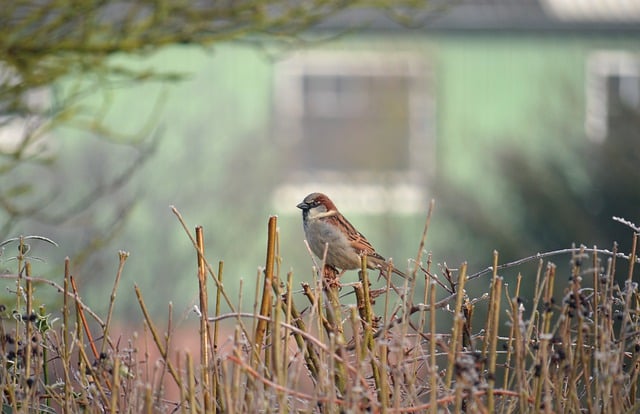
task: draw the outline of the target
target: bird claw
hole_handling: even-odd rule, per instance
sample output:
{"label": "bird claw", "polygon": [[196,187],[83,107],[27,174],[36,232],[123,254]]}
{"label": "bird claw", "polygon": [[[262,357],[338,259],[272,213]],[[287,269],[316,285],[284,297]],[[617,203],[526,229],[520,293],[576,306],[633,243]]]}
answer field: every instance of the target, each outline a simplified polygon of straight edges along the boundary
{"label": "bird claw", "polygon": [[325,282],[327,287],[332,288],[340,288],[341,284],[339,278],[344,273],[344,269],[341,273],[333,266],[325,265],[323,269],[323,278]]}

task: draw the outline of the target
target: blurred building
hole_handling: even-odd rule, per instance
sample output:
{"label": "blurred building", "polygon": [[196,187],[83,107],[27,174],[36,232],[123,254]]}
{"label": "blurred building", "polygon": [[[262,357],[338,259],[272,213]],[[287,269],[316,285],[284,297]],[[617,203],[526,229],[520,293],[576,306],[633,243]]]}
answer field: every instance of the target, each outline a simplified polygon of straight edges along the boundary
{"label": "blurred building", "polygon": [[450,177],[472,191],[479,189],[470,185],[492,167],[492,153],[505,141],[520,142],[523,150],[540,157],[539,147],[562,137],[558,125],[543,127],[564,116],[567,124],[580,125],[587,139],[599,143],[605,142],[615,115],[614,102],[640,110],[640,47],[640,1],[496,0],[490,1],[430,2],[422,16],[404,16],[418,27],[408,28],[399,23],[403,17],[360,11],[344,13],[317,28],[318,37],[355,28],[363,29],[333,41],[311,45],[274,65],[272,90],[275,142],[286,155],[288,170],[273,196],[278,210],[292,209],[300,195],[321,187],[338,197],[345,209],[368,213],[394,212],[408,215],[424,211],[426,199],[433,197],[433,180],[440,176]]}

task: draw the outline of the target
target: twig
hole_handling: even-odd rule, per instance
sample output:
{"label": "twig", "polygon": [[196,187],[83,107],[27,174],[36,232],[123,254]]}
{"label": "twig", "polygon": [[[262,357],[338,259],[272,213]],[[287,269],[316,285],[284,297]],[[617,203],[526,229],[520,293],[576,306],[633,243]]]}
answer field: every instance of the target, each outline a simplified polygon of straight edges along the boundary
{"label": "twig", "polygon": [[106,322],[103,327],[103,339],[101,349],[101,353],[104,353],[108,342],[106,340],[109,336],[109,330],[111,322],[116,296],[117,289],[120,281],[125,262],[129,256],[129,253],[124,251],[119,251],[118,255],[119,257],[119,264],[116,275],[110,298],[109,307]]}

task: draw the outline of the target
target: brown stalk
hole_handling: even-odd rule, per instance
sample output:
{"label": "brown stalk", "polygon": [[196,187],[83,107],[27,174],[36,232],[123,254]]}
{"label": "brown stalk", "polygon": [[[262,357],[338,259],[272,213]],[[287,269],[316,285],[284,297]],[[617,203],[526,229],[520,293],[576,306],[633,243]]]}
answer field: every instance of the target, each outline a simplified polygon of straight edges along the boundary
{"label": "brown stalk", "polygon": [[[100,382],[96,370],[92,368],[92,365],[87,354],[86,355],[85,347],[80,344],[77,347],[79,355],[80,374],[83,378],[84,383],[88,384],[92,384],[97,390],[101,400],[104,407],[108,407],[109,399]],[[89,371],[92,377],[91,379],[87,378],[87,371]],[[84,397],[86,400],[86,393]],[[79,342],[82,339],[78,339]]]}
{"label": "brown stalk", "polygon": [[[42,347],[42,363],[43,383],[46,387],[50,384],[49,371],[48,366],[49,368],[48,360],[49,362],[48,351],[48,347]],[[42,320],[46,317],[46,313],[44,305],[39,305],[39,316]],[[50,398],[45,398],[45,406],[50,406]]]}
{"label": "brown stalk", "polygon": [[[277,383],[284,387],[286,384],[286,365],[282,363],[286,356],[285,349],[287,348],[286,339],[286,334],[283,339],[283,334],[281,324],[281,312],[274,312],[273,318],[273,322],[271,330],[271,364],[268,368],[268,371],[275,373],[275,379]],[[281,413],[287,413],[287,405],[286,403],[287,393],[280,390],[276,390],[277,398]],[[275,305],[276,309],[282,309],[282,299],[281,295],[276,295],[276,301]]]}
{"label": "brown stalk", "polygon": [[[270,216],[268,223],[268,234],[266,260],[259,315],[266,318],[254,318],[254,340],[252,346],[250,359],[252,367],[256,369],[261,363],[265,370],[269,365],[269,353],[264,354],[264,360],[261,361],[261,355],[269,323],[269,319],[271,315],[271,292],[273,283],[277,222],[277,216]],[[246,384],[245,403],[247,407],[252,407],[255,392],[253,380],[249,377]],[[260,290],[258,286],[261,272],[258,272],[258,276],[256,279],[256,284],[254,306],[254,314],[256,310],[257,301]]]}
{"label": "brown stalk", "polygon": [[[293,272],[287,272],[286,292],[286,296],[275,294],[280,297],[281,297],[280,304],[285,316],[285,323],[290,326],[292,322],[292,293],[291,289],[293,284]],[[289,333],[286,329],[283,331],[284,345],[284,357],[282,361],[282,366],[281,368],[286,376],[288,376],[288,366],[290,358],[288,343]]]}
{"label": "brown stalk", "polygon": [[489,350],[488,383],[488,401],[487,406],[490,413],[495,412],[495,386],[496,370],[497,348],[497,344],[499,332],[498,328],[499,324],[500,309],[502,289],[502,277],[496,277],[492,283],[492,296],[494,300],[493,312],[488,314],[488,318],[492,318],[491,327],[492,325],[492,331],[488,339],[490,343]]}
{"label": "brown stalk", "polygon": [[[354,347],[353,345],[355,360],[355,367],[361,367],[363,363],[365,357],[364,346],[362,345],[362,341],[364,337],[363,330],[363,322],[358,312],[358,306],[353,306],[349,306],[349,318],[353,334],[353,339]],[[361,295],[361,289],[359,289]],[[358,293],[355,294],[358,296]]]}
{"label": "brown stalk", "polygon": [[153,404],[153,399],[152,390],[150,386],[146,386],[144,389],[144,404],[143,408],[146,413],[147,414],[152,414],[154,409]]}
{"label": "brown stalk", "polygon": [[[497,273],[498,269],[498,253],[495,249],[493,252],[493,258],[492,267],[493,269],[490,288],[491,288],[490,294],[487,315],[493,315],[495,304],[496,299],[494,295],[494,287],[495,281],[499,275]],[[486,321],[485,328],[485,339],[482,345],[482,356],[485,364],[487,360],[487,354],[490,338],[493,333],[494,329],[493,324],[493,318],[488,317]]]}
{"label": "brown stalk", "polygon": [[[26,385],[26,381],[31,378],[31,361],[32,349],[33,323],[32,317],[33,311],[33,288],[31,280],[26,279],[26,309],[25,314],[26,318],[25,357],[25,376],[22,386]],[[25,274],[28,278],[31,274],[31,265],[29,261],[25,261]],[[34,390],[31,386],[31,392],[28,393],[28,398],[30,401]]]}
{"label": "brown stalk", "polygon": [[524,325],[522,308],[523,308],[517,298],[511,299],[511,309],[513,317],[514,331],[514,345],[516,380],[518,390],[520,412],[522,413],[526,412],[527,407],[526,402],[530,394],[530,390],[525,386],[529,383],[525,379],[525,352],[526,348],[525,341],[522,336],[525,329]]}
{"label": "brown stalk", "polygon": [[[186,387],[182,387],[179,387],[180,399],[180,404],[181,414],[186,414],[187,397],[188,399]],[[182,365],[182,358],[179,351],[177,351],[176,354],[177,368],[178,372],[183,372]]]}
{"label": "brown stalk", "polygon": [[[303,293],[307,298],[312,306],[315,306],[317,302],[317,298],[315,294],[308,283],[303,283],[302,285]],[[332,328],[331,324],[329,322],[325,316],[322,312],[318,312],[318,318],[321,322],[322,328],[323,326],[326,332],[331,332]]]}
{"label": "brown stalk", "polygon": [[420,263],[424,249],[426,241],[427,234],[430,224],[431,219],[434,209],[435,204],[435,200],[431,198],[428,211],[427,216],[421,238],[418,251],[416,257],[416,265],[413,270],[412,279],[415,281],[417,275],[418,265]]}
{"label": "brown stalk", "polygon": [[145,320],[148,326],[155,344],[162,358],[179,389],[182,389],[183,385],[178,373],[168,357],[167,350],[163,344],[155,326],[151,318],[143,299],[142,294],[138,286],[134,284],[134,289]]}
{"label": "brown stalk", "polygon": [[[253,339],[253,345],[250,351],[250,361],[252,364],[256,363],[260,358],[260,353],[263,347],[259,345],[257,352],[254,351],[256,343],[255,343],[258,326],[260,320],[259,307],[259,301],[261,297],[261,281],[263,286],[266,280],[262,281],[262,277],[264,276],[264,269],[258,269],[256,271],[256,276],[254,280],[255,284],[251,291],[254,293],[252,310],[253,314],[257,316],[251,320],[252,324],[250,330],[255,336],[246,338],[249,340]],[[238,309],[242,309],[242,296],[244,292],[242,288],[243,281],[241,281],[241,285],[239,291]],[[248,377],[247,388],[250,389],[252,383],[252,379]],[[264,366],[264,361],[262,361],[262,365]],[[247,397],[251,397],[252,393]],[[264,295],[263,291],[262,295]]]}
{"label": "brown stalk", "polygon": [[[229,410],[224,412],[234,412],[236,400],[235,402],[232,398],[232,386],[227,386],[222,388],[221,389],[221,393],[219,394],[219,398],[224,401],[224,405],[221,407],[225,407]],[[220,374],[221,378],[229,378],[229,373],[228,368],[226,363],[221,363],[219,369],[220,367]],[[234,373],[237,366],[234,363]]]}
{"label": "brown stalk", "polygon": [[[17,266],[18,272],[15,284],[15,299],[16,303],[15,308],[18,313],[21,306],[23,292],[22,281],[24,277],[29,277],[24,274],[26,270],[25,261],[26,255],[29,250],[29,246],[25,244],[24,237],[20,235],[19,240],[17,259],[18,264]],[[16,391],[21,384],[18,382],[22,382],[18,375],[11,375],[10,378],[11,383],[9,384],[10,394],[10,400],[12,407],[12,412],[18,412],[18,402],[16,398]],[[15,317],[14,340],[16,344],[23,343],[21,324],[21,317]]]}
{"label": "brown stalk", "polygon": [[[88,340],[95,359],[99,359],[99,354],[91,333],[89,326],[83,311],[82,307],[78,306],[76,301],[76,308],[77,314],[80,319]],[[77,286],[74,279],[71,275],[70,281],[75,297],[79,297]]]}
{"label": "brown stalk", "polygon": [[[584,336],[585,330],[590,330],[589,326],[584,323],[584,317],[582,306],[580,299],[581,295],[581,277],[577,257],[580,257],[580,261],[585,252],[583,252],[572,258],[572,276],[570,286],[573,297],[577,304],[575,308],[573,318],[567,318],[567,322],[572,319],[577,321],[576,325],[574,329],[576,333],[577,337],[575,341],[575,352],[571,356],[572,346],[566,346],[567,350],[567,357],[571,362],[574,368],[569,373],[567,384],[567,388],[568,398],[576,410],[580,408],[579,394],[577,388],[580,376],[583,376],[583,382],[588,390],[589,375],[584,371],[587,365],[584,364],[586,359],[584,341]],[[564,344],[573,344],[572,338],[570,330],[566,335],[566,339],[562,339]],[[565,314],[567,314],[572,311],[569,308]],[[590,395],[589,390],[586,395]],[[582,369],[578,370],[579,366]]]}
{"label": "brown stalk", "polygon": [[[312,379],[313,379],[317,382],[319,378],[320,363],[317,355],[311,343],[306,341],[300,334],[294,332],[293,336],[298,347],[303,353],[306,365],[309,370]],[[293,303],[291,295],[290,284],[285,297],[287,299],[282,302],[283,311],[287,313],[295,326],[302,332],[308,332],[306,325],[297,309]],[[274,290],[276,295],[281,295],[280,288],[276,283],[272,287]]]}
{"label": "brown stalk", "polygon": [[[592,354],[598,353],[600,331],[601,315],[601,305],[602,299],[601,295],[600,278],[599,279],[601,263],[595,251],[592,256],[592,266],[593,270],[592,281],[594,291],[593,292],[593,302],[592,306],[593,312],[593,336],[592,343],[593,349]],[[597,393],[597,379],[595,379],[587,384],[588,392],[591,398],[594,398],[591,393],[593,392]],[[593,361],[588,360],[584,367],[585,371],[585,375],[591,375],[596,365]],[[596,246],[594,244],[594,251]]]}
{"label": "brown stalk", "polygon": [[[428,303],[429,297],[428,281],[430,278],[431,272],[432,256],[430,253],[427,257],[427,263],[426,272],[424,272],[424,279],[423,277],[424,285],[422,303],[424,304]],[[426,314],[427,310],[426,306],[420,308],[419,315],[418,326],[423,327],[426,322]],[[414,347],[419,350],[421,338],[420,335],[416,335]],[[417,358],[412,369],[413,374],[417,372],[418,359]],[[384,320],[387,320],[386,316]],[[417,280],[417,274],[416,277]]]}
{"label": "brown stalk", "polygon": [[[505,363],[505,368],[503,380],[503,386],[506,387],[510,383],[509,379],[510,375],[510,366],[514,348],[514,338],[516,329],[518,329],[517,318],[516,320],[517,315],[513,311],[513,305],[510,310],[511,314],[511,326],[508,340],[507,345],[507,353]],[[507,294],[507,299],[512,306],[514,299],[517,304],[520,296],[520,292],[522,276],[519,272],[517,276],[516,288],[513,297]]]}
{"label": "brown stalk", "polygon": [[[370,301],[367,300],[363,288],[362,283],[359,283],[354,286],[355,297],[356,295],[357,310],[359,314],[359,319],[362,329],[362,345],[363,349],[358,349],[354,344],[353,348],[362,353],[366,349],[373,350],[375,346],[373,330],[373,321]],[[375,372],[376,368],[374,370],[374,378],[375,376]]]}
{"label": "brown stalk", "polygon": [[[615,336],[613,332],[614,325],[613,320],[613,315],[614,311],[613,307],[614,285],[614,279],[616,268],[616,256],[612,256],[608,261],[606,273],[603,276],[604,280],[603,287],[601,294],[601,306],[598,310],[602,311],[601,325],[600,333],[596,339],[596,348],[595,353],[611,353],[610,347]],[[601,401],[602,410],[610,410],[611,398],[611,392],[610,388],[612,379],[611,375],[603,377],[596,375],[594,380],[596,393],[596,397]],[[599,358],[595,360],[596,367],[593,371],[600,372],[604,372],[608,369],[606,359]],[[613,251],[617,253],[618,245],[614,243]]]}
{"label": "brown stalk", "polygon": [[[368,350],[372,371],[372,373],[378,396],[378,400],[382,407],[388,407],[388,385],[385,376],[386,356],[378,352],[373,335],[373,325],[374,313],[372,307],[369,276],[367,269],[366,256],[363,255],[361,259],[361,269],[359,273],[360,284],[357,287],[356,292],[357,305],[363,325],[364,337],[364,344]],[[387,293],[385,299],[385,309],[387,305],[391,272],[387,271],[387,275],[386,279],[387,287]],[[380,352],[386,352],[382,347]]]}
{"label": "brown stalk", "polygon": [[548,263],[547,270],[545,277],[544,296],[544,306],[542,318],[542,325],[539,336],[539,341],[538,356],[536,359],[538,366],[538,374],[536,382],[535,404],[534,409],[541,410],[542,398],[545,394],[544,406],[546,411],[550,408],[547,399],[549,398],[547,381],[548,377],[548,356],[550,328],[552,313],[552,301],[555,272],[555,265]]}
{"label": "brown stalk", "polygon": [[70,332],[69,328],[70,320],[70,313],[68,299],[70,293],[69,280],[71,276],[70,271],[70,261],[69,257],[65,257],[64,274],[64,285],[63,308],[63,330],[62,334],[63,350],[63,359],[62,363],[65,380],[64,383],[65,394],[64,403],[65,412],[70,412],[72,399],[72,389],[69,370],[71,366],[70,343]]}
{"label": "brown stalk", "polygon": [[429,366],[428,370],[430,379],[430,410],[431,414],[437,414],[438,410],[438,396],[436,364],[436,288],[436,283],[430,279],[428,288],[429,290],[429,299],[430,315],[429,330],[430,334],[429,347]]}
{"label": "brown stalk", "polygon": [[[224,411],[225,405],[223,405],[222,393],[220,388],[221,384],[219,380],[221,374],[220,367],[217,355],[219,340],[219,324],[217,320],[214,322],[213,345],[213,354],[216,359],[213,365],[213,388],[212,390],[213,394],[212,399],[217,402],[212,407],[212,412],[215,414],[219,405],[223,413]],[[220,315],[221,299],[221,294],[220,289],[216,289],[215,314],[216,318]],[[218,265],[218,279],[222,284],[223,278],[223,273],[224,265],[221,260]]]}
{"label": "brown stalk", "polygon": [[[243,378],[241,374],[241,368],[239,364],[234,364],[234,368],[233,368],[230,387],[228,385],[229,402],[228,406],[231,410],[231,412],[236,411],[242,412],[247,411],[249,407],[245,406],[242,410],[242,399],[237,397],[241,395],[241,393]],[[233,354],[237,359],[242,359],[242,351],[241,346],[242,331],[239,325],[236,324],[234,335],[234,341]],[[236,395],[236,399],[232,397]],[[247,401],[245,397],[245,405]]]}
{"label": "brown stalk", "polygon": [[187,372],[186,371],[187,379],[187,395],[189,403],[189,408],[191,413],[194,414],[198,413],[200,411],[196,403],[196,389],[195,378],[194,365],[192,355],[188,352],[185,353],[186,360],[186,364]]}
{"label": "brown stalk", "polygon": [[342,397],[346,394],[346,382],[347,376],[345,367],[343,362],[339,360],[344,358],[344,346],[346,342],[344,335],[344,328],[342,324],[341,308],[341,304],[339,300],[338,284],[329,284],[325,282],[325,302],[326,319],[329,327],[328,334],[330,339],[330,343],[333,347],[331,355],[335,355],[339,358],[331,358],[331,364],[334,365],[334,377],[335,385]]}
{"label": "brown stalk", "polygon": [[626,349],[627,330],[631,318],[630,313],[632,299],[636,291],[633,287],[633,278],[634,266],[637,250],[636,252],[639,233],[633,233],[631,253],[630,256],[628,273],[625,286],[625,300],[622,315],[623,319],[620,325],[620,329],[618,337],[620,338],[619,349],[618,353],[621,357],[621,361],[623,360]]}
{"label": "brown stalk", "polygon": [[[272,365],[270,369],[275,372],[275,377],[277,381],[281,386],[286,387],[288,380],[288,370],[289,352],[287,330],[282,325],[282,316],[278,309],[283,309],[283,299],[282,295],[275,295],[276,300],[274,316],[272,323],[271,347],[273,351],[271,354]],[[275,258],[275,271],[272,284],[282,285],[280,277],[281,273],[280,236],[279,230],[276,227],[274,260]],[[288,392],[282,392],[276,390],[280,411],[284,413],[288,413]],[[286,324],[290,322],[290,314],[285,311],[284,314]],[[288,282],[291,283],[292,279],[292,274],[288,273]]]}
{"label": "brown stalk", "polygon": [[111,414],[114,414],[118,412],[118,399],[120,392],[120,362],[121,364],[120,358],[114,358],[113,375],[113,385],[111,394],[110,409]]}
{"label": "brown stalk", "polygon": [[[268,234],[264,284],[262,291],[262,297],[260,309],[260,315],[269,318],[271,314],[272,289],[274,273],[275,253],[276,240],[277,220],[277,216],[270,216],[268,223]],[[251,365],[255,368],[258,362],[268,325],[268,322],[263,319],[259,319],[256,327],[255,334],[254,348],[252,354],[252,361]]]}
{"label": "brown stalk", "polygon": [[[372,351],[371,355],[372,365],[379,364],[380,368],[376,385],[378,401],[381,408],[381,413],[386,414],[390,405],[389,398],[390,393],[389,376],[388,347],[385,340],[379,345],[380,349],[375,358]],[[398,401],[397,397],[395,401]]]}
{"label": "brown stalk", "polygon": [[456,289],[457,289],[456,303],[454,310],[454,317],[452,329],[450,349],[448,356],[448,367],[445,382],[445,389],[450,391],[455,362],[461,347],[462,337],[461,339],[464,322],[464,316],[462,308],[463,300],[466,295],[465,289],[467,264],[468,263],[464,262],[461,265]]}
{"label": "brown stalk", "polygon": [[[170,349],[170,345],[173,323],[173,304],[171,301],[168,306],[167,328],[165,335],[165,348],[167,355]],[[168,368],[166,363],[162,363],[161,368],[158,386],[162,387]],[[147,341],[147,337],[145,335],[145,353],[147,356],[147,360],[149,360],[148,346]],[[155,400],[159,403],[161,396],[162,395],[158,392]],[[149,326],[147,325],[145,320],[145,328]],[[178,357],[178,363],[180,360]]]}
{"label": "brown stalk", "polygon": [[118,254],[119,259],[119,263],[116,275],[111,294],[110,299],[106,322],[103,326],[103,339],[101,349],[101,353],[105,352],[108,342],[106,338],[109,338],[109,334],[112,317],[113,312],[115,304],[116,294],[126,260],[129,256],[129,252],[119,251]]}
{"label": "brown stalk", "polygon": [[531,321],[532,321],[529,325],[527,333],[527,338],[531,338],[533,332],[533,328],[536,326],[533,322],[537,317],[538,321],[540,317],[538,307],[539,309],[539,303],[542,297],[546,285],[545,284],[546,272],[544,278],[543,276],[544,263],[541,259],[538,264],[536,275],[534,299],[533,303],[531,304],[532,312]]}
{"label": "brown stalk", "polygon": [[195,228],[197,249],[197,271],[199,292],[200,320],[200,328],[199,332],[200,340],[200,365],[201,383],[200,381],[201,394],[204,401],[204,411],[208,413],[211,409],[211,389],[209,381],[209,366],[210,368],[209,355],[208,308],[207,279],[206,268],[204,262],[204,238],[202,225]]}

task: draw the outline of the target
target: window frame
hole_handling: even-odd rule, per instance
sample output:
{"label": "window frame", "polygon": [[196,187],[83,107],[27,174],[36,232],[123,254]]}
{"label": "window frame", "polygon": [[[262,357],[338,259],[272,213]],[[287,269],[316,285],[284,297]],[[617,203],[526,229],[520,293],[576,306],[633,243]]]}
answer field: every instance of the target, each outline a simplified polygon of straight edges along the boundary
{"label": "window frame", "polygon": [[[305,192],[321,191],[340,195],[344,203],[342,210],[357,210],[361,212],[378,214],[383,212],[410,213],[423,211],[426,204],[427,184],[435,172],[435,102],[430,88],[433,84],[433,72],[423,57],[416,53],[406,52],[313,50],[298,53],[277,63],[274,72],[275,143],[282,146],[295,145],[304,135],[304,79],[309,76],[348,77],[364,76],[368,77],[387,76],[406,77],[410,83],[407,96],[409,110],[408,165],[406,169],[388,172],[360,171],[348,173],[332,170],[294,171],[287,175],[287,180],[274,191],[274,203],[281,209],[292,211],[290,207]],[[363,198],[371,201],[370,206],[363,211]]]}
{"label": "window frame", "polygon": [[587,64],[586,89],[586,108],[585,131],[590,140],[597,143],[603,143],[607,138],[609,131],[609,114],[608,81],[612,76],[623,77],[635,77],[640,79],[640,54],[627,51],[618,50],[616,51],[598,51],[591,54],[588,59]]}

